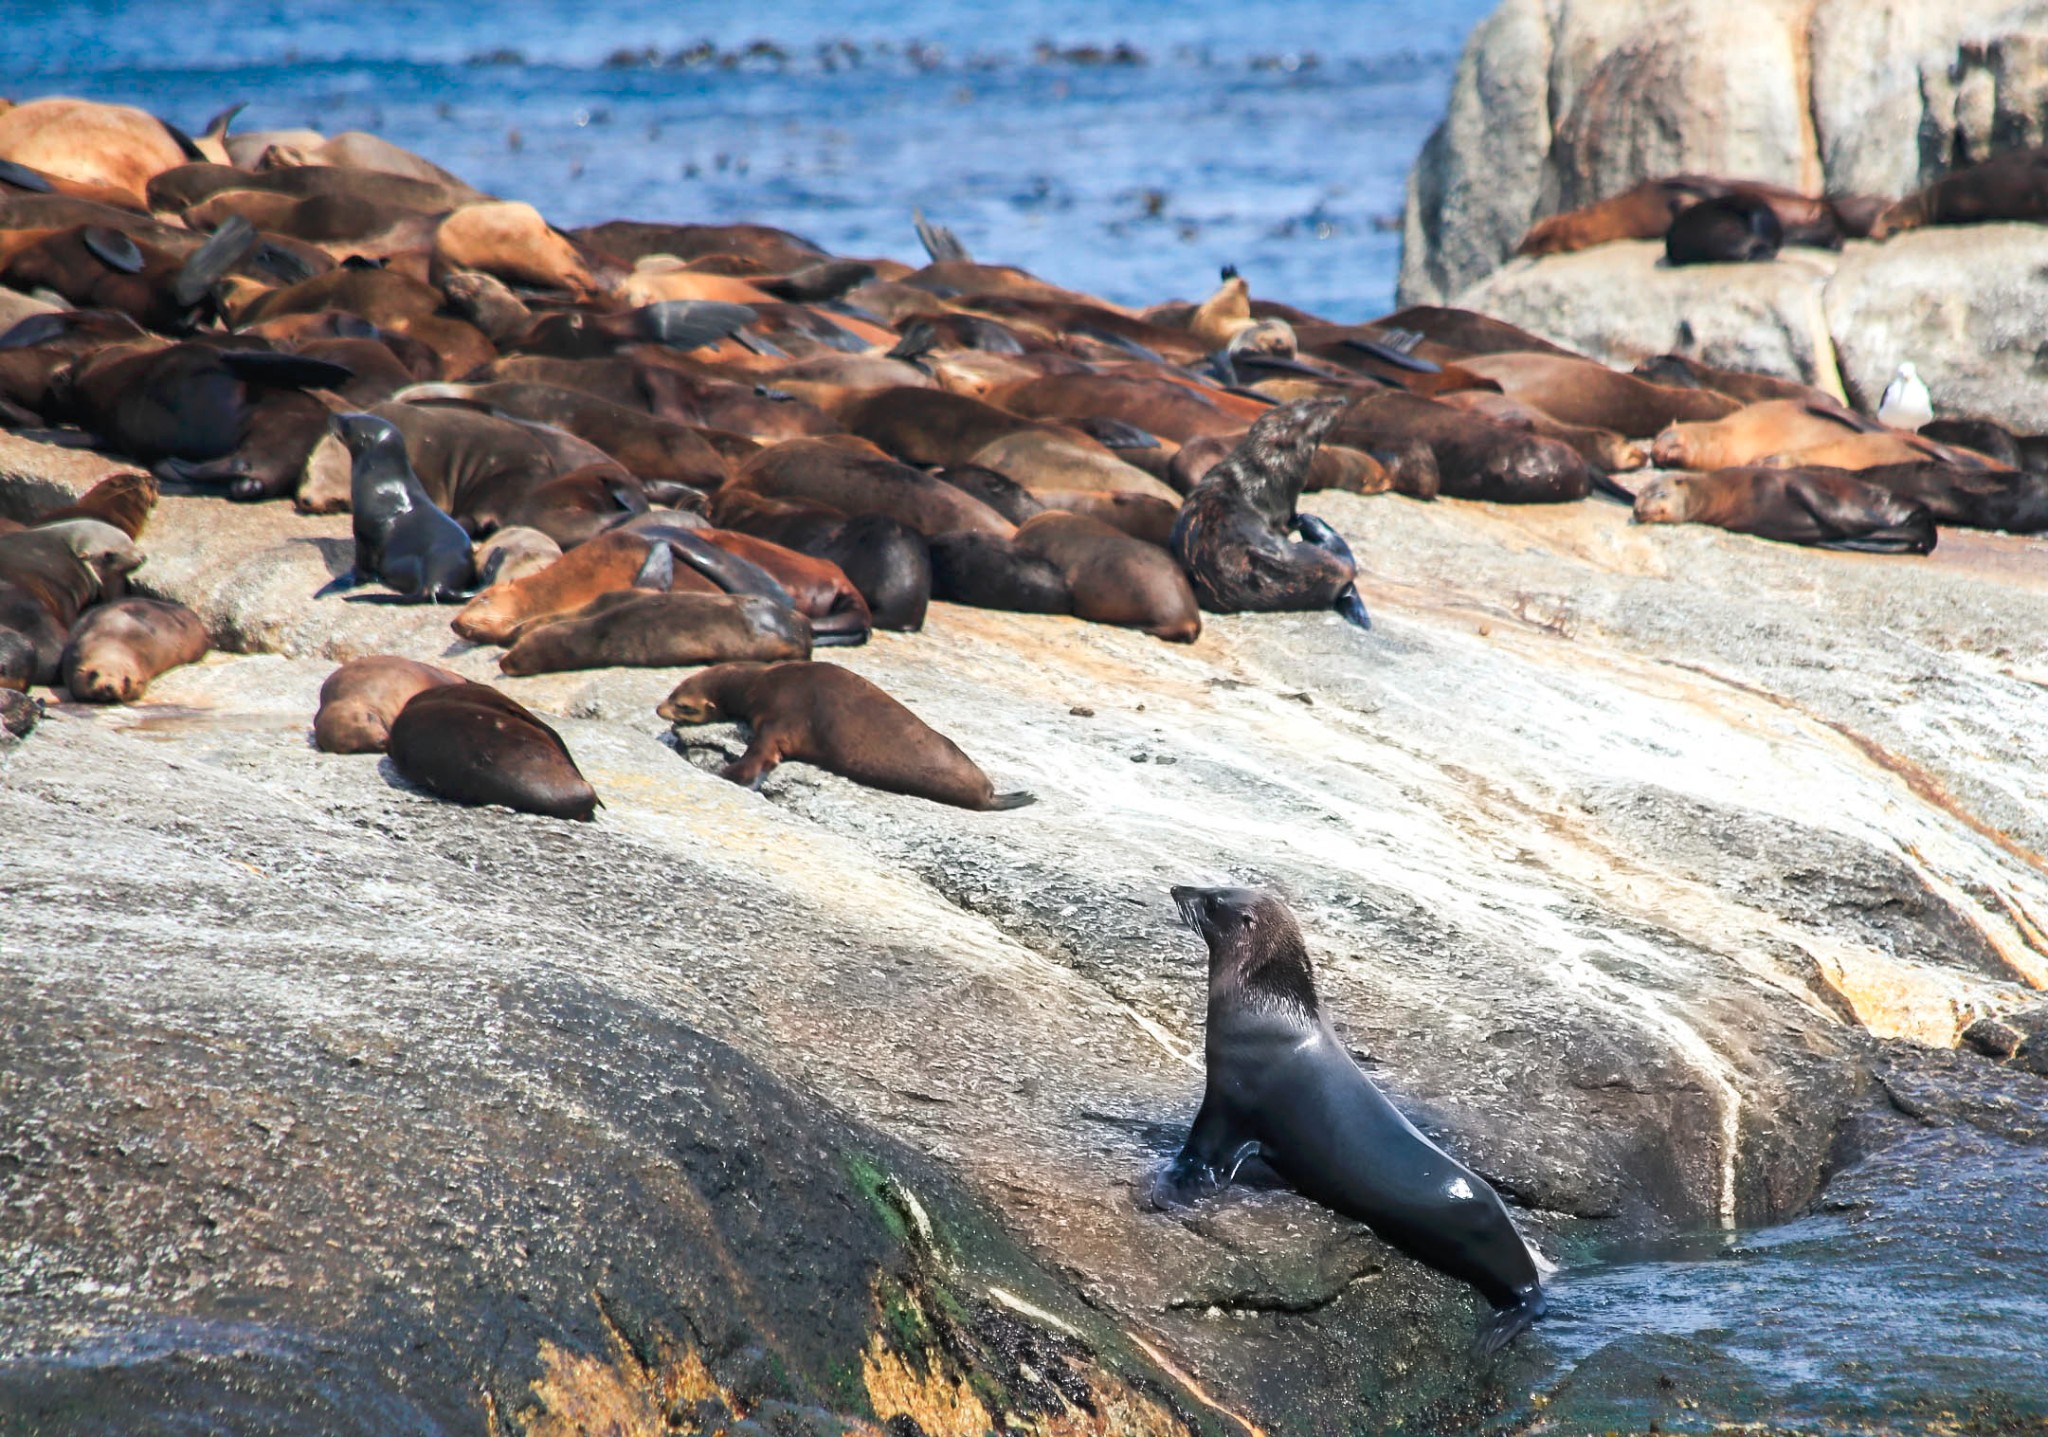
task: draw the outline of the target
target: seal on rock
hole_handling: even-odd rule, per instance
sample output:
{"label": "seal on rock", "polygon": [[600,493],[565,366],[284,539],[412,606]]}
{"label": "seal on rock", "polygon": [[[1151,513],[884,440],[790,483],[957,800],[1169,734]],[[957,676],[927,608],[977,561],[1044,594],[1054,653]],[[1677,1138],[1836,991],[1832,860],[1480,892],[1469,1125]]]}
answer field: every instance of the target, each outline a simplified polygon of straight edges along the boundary
{"label": "seal on rock", "polygon": [[373,577],[400,594],[435,603],[465,597],[475,578],[470,539],[461,526],[431,502],[409,462],[404,438],[389,420],[361,413],[335,416],[332,426],[352,454],[351,502],[356,568],[323,591],[349,587]]}
{"label": "seal on rock", "polygon": [[[1362,629],[1371,624],[1355,586],[1356,565],[1346,543],[1327,525],[1295,510],[1315,449],[1348,406],[1344,399],[1295,401],[1256,420],[1237,450],[1203,477],[1186,498],[1171,534],[1170,548],[1188,574],[1201,607],[1216,612],[1307,610],[1331,607]],[[1291,542],[1286,535],[1299,528],[1307,542]]]}
{"label": "seal on rock", "polygon": [[821,662],[723,663],[685,679],[657,709],[663,719],[681,726],[736,720],[749,725],[752,737],[744,754],[721,771],[730,780],[756,789],[769,771],[785,760],[810,763],[869,787],[980,811],[1013,809],[1036,801],[1030,792],[995,793],[988,776],[954,744],[873,683],[843,667]]}
{"label": "seal on rock", "polygon": [[393,764],[406,779],[445,799],[477,806],[495,804],[542,816],[589,821],[600,802],[557,732],[517,702],[486,685],[464,682],[426,688],[410,698],[390,726],[388,751]]}
{"label": "seal on rock", "polygon": [[1018,552],[1046,559],[1061,571],[1073,599],[1073,614],[1090,621],[1135,628],[1173,642],[1192,642],[1200,636],[1201,620],[1195,594],[1178,562],[1165,550],[1129,536],[1098,519],[1050,509],[1017,528],[1013,543]]}
{"label": "seal on rock", "polygon": [[461,676],[442,668],[391,655],[372,655],[344,663],[323,683],[314,724],[314,743],[320,751],[338,754],[385,752],[392,722],[413,696],[429,688],[466,683]]}
{"label": "seal on rock", "polygon": [[1636,523],[1702,523],[1783,542],[1877,553],[1929,553],[1936,545],[1936,527],[1927,508],[1836,468],[1730,467],[1703,474],[1677,472],[1658,476],[1639,491],[1633,515]]}
{"label": "seal on rock", "polygon": [[193,611],[179,603],[130,596],[89,610],[72,632],[60,660],[61,680],[75,702],[133,704],[152,680],[169,669],[200,660],[211,646],[205,625]]}
{"label": "seal on rock", "polygon": [[929,544],[933,598],[992,610],[1069,615],[1073,610],[1073,598],[1061,569],[1047,559],[1018,551],[1013,542],[994,535],[965,531],[937,536]]}
{"label": "seal on rock", "polygon": [[1665,237],[1667,264],[1674,267],[1706,263],[1759,262],[1775,259],[1786,238],[1783,226],[1771,205],[1752,195],[1733,193],[1701,200],[1676,214]]}
{"label": "seal on rock", "polygon": [[1228,1184],[1242,1161],[1255,1152],[1306,1197],[1366,1225],[1405,1254],[1476,1288],[1497,1312],[1483,1330],[1477,1349],[1484,1356],[1506,1347],[1548,1308],[1536,1262],[1491,1185],[1419,1132],[1360,1070],[1336,1035],[1318,999],[1311,963],[1298,925],[1286,905],[1270,895],[1239,888],[1174,887],[1171,894],[1184,919],[1207,942],[1209,961],[1205,1096],[1181,1153],[1153,1185],[1155,1202],[1185,1202]]}
{"label": "seal on rock", "polygon": [[731,661],[808,658],[812,640],[809,622],[792,608],[761,597],[733,594],[665,593],[635,590],[605,595],[574,612],[523,630],[499,661],[501,671],[512,676],[607,667],[674,667]]}

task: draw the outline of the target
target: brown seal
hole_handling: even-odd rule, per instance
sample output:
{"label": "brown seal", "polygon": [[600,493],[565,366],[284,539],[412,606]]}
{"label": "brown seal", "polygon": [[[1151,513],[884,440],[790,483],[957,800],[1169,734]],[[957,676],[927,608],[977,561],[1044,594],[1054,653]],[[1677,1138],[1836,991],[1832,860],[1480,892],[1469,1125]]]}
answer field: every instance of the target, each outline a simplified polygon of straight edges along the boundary
{"label": "brown seal", "polygon": [[867,605],[874,627],[913,632],[921,628],[934,587],[926,540],[921,533],[888,516],[871,513],[847,517],[831,506],[773,498],[731,485],[712,498],[711,511],[722,527],[753,534],[835,564],[852,582]]}
{"label": "brown seal", "polygon": [[1590,464],[1605,473],[1627,472],[1642,468],[1651,460],[1645,447],[1610,430],[1562,423],[1541,410],[1505,394],[1482,391],[1459,391],[1438,396],[1439,402],[1474,413],[1507,427],[1521,429],[1569,444]]}
{"label": "brown seal", "polygon": [[628,531],[613,531],[575,548],[534,574],[492,586],[476,596],[453,618],[452,627],[463,637],[477,643],[508,644],[524,625],[574,612],[606,594],[641,586],[649,591],[668,592],[673,589],[709,594],[717,587],[690,569],[674,567],[661,540]]}
{"label": "brown seal", "polygon": [[166,670],[200,660],[211,647],[205,625],[190,609],[179,603],[131,597],[92,608],[72,631],[59,665],[63,683],[75,702],[129,704],[138,700],[149,683]]}
{"label": "brown seal", "polygon": [[1827,440],[1763,456],[1755,462],[1769,467],[1790,468],[1800,467],[1857,470],[1884,465],[1912,463],[1961,453],[1944,449],[1903,431],[1884,430],[1877,432],[1842,432]]}
{"label": "brown seal", "polygon": [[1613,431],[1630,438],[1647,439],[1671,423],[1707,421],[1723,417],[1740,406],[1734,400],[1707,391],[1660,386],[1593,361],[1532,354],[1500,354],[1468,358],[1463,364],[1474,373],[1497,382],[1503,391],[1564,423]]}
{"label": "brown seal", "polygon": [[1717,191],[1686,176],[1645,181],[1619,194],[1536,222],[1525,234],[1514,251],[1519,255],[1534,256],[1571,252],[1622,239],[1650,240],[1664,238],[1678,212]]}
{"label": "brown seal", "polygon": [[392,763],[406,779],[442,797],[469,805],[498,805],[554,818],[589,820],[600,802],[556,731],[512,699],[487,686],[464,682],[425,688],[409,699],[390,726],[388,750]]}
{"label": "brown seal", "polygon": [[411,697],[429,688],[467,682],[459,675],[438,667],[391,655],[374,655],[349,661],[335,670],[323,684],[314,724],[315,746],[322,751],[337,754],[385,752],[392,723]]}
{"label": "brown seal", "polygon": [[841,407],[835,416],[852,432],[906,463],[929,466],[970,463],[996,469],[1027,488],[1050,487],[1116,489],[1169,497],[1172,493],[1151,476],[1118,458],[1115,452],[1076,428],[1025,419],[968,396],[930,388],[898,387],[864,395]]}
{"label": "brown seal", "polygon": [[1047,559],[1019,551],[1013,541],[988,534],[965,531],[941,535],[929,542],[932,598],[980,608],[1027,613],[1072,614],[1074,601],[1062,570]]}
{"label": "brown seal", "polygon": [[1637,523],[1702,523],[1781,542],[1881,553],[1928,553],[1936,546],[1936,526],[1928,509],[1837,469],[1736,467],[1704,474],[1672,473],[1651,480],[1638,494],[1633,515]]}
{"label": "brown seal", "polygon": [[1159,547],[1131,537],[1095,518],[1049,510],[1016,529],[1014,541],[1017,551],[1046,559],[1060,570],[1072,595],[1074,615],[1090,621],[1135,628],[1172,642],[1194,642],[1201,630],[1200,612],[1190,582],[1171,555]]}
{"label": "brown seal", "polygon": [[820,502],[848,514],[882,514],[929,536],[960,530],[975,530],[1008,537],[1016,527],[987,505],[939,479],[886,456],[864,441],[843,436],[790,440],[763,450],[743,464],[732,480],[732,487],[772,497]]}
{"label": "brown seal", "polygon": [[143,208],[148,186],[157,175],[185,163],[185,152],[161,121],[142,110],[67,97],[47,97],[15,106],[0,114],[0,157],[62,178],[121,191]]}
{"label": "brown seal", "polygon": [[1633,372],[1639,377],[1667,387],[1692,387],[1718,392],[1748,405],[1782,398],[1825,405],[1840,403],[1824,390],[1795,381],[1754,373],[1716,368],[1689,357],[1665,353],[1639,363]]}
{"label": "brown seal", "polygon": [[791,608],[754,595],[629,591],[606,594],[574,612],[522,629],[513,645],[499,659],[500,670],[512,676],[607,667],[674,667],[730,661],[808,658],[812,640],[810,622]]}
{"label": "brown seal", "polygon": [[539,572],[561,558],[564,551],[554,539],[542,531],[524,526],[510,525],[499,529],[476,546],[475,560],[480,591],[501,583],[509,583]]}
{"label": "brown seal", "polygon": [[513,201],[484,201],[461,206],[440,222],[433,239],[432,260],[435,274],[467,270],[484,272],[510,283],[562,290],[579,298],[594,295],[601,286],[587,261],[589,255],[547,223],[533,206]]}
{"label": "brown seal", "polygon": [[1574,501],[1586,497],[1594,479],[1587,463],[1576,450],[1557,440],[1506,426],[1422,396],[1391,391],[1354,400],[1331,432],[1332,441],[1372,454],[1390,456],[1401,470],[1436,480],[1442,496],[1513,503]]}
{"label": "brown seal", "polygon": [[1723,418],[1708,422],[1671,424],[1656,435],[1651,455],[1658,467],[1709,470],[1754,464],[1767,456],[1831,443],[1862,432],[1856,418],[1839,407],[1816,406],[1802,399],[1790,398],[1752,403]]}
{"label": "brown seal", "polygon": [[119,473],[101,480],[71,503],[44,512],[37,517],[37,524],[50,524],[75,519],[98,520],[119,529],[132,539],[139,538],[159,497],[159,485],[153,477],[140,473]]}
{"label": "brown seal", "polygon": [[954,744],[873,683],[838,665],[815,662],[723,663],[685,679],[658,708],[659,716],[676,725],[692,725],[731,720],[746,723],[752,731],[746,753],[723,769],[724,778],[757,788],[767,773],[785,760],[810,763],[869,787],[980,811],[1013,809],[1035,801],[1030,792],[995,793],[987,775]]}
{"label": "brown seal", "polygon": [[1873,240],[1922,226],[2048,219],[2048,145],[2010,151],[1943,177],[1882,212],[1870,229]]}
{"label": "brown seal", "polygon": [[121,530],[99,521],[81,519],[42,524],[0,537],[0,630],[11,630],[31,645],[34,655],[33,682],[48,684],[57,682],[64,645],[81,612],[94,602],[120,597],[124,578],[144,561],[142,553]]}
{"label": "brown seal", "polygon": [[2048,532],[2048,476],[2010,469],[1986,469],[1935,461],[1873,466],[1854,472],[1854,477],[1905,500],[1925,506],[1937,524],[2025,534]]}
{"label": "brown seal", "polygon": [[1096,518],[1135,538],[1163,547],[1168,543],[1181,507],[1180,503],[1151,495],[1117,491],[1045,489],[1034,495],[1044,510],[1057,510]]}
{"label": "brown seal", "polygon": [[728,461],[696,429],[580,391],[549,385],[506,382],[468,385],[438,384],[416,386],[399,397],[414,404],[463,401],[499,414],[562,428],[599,448],[642,481],[671,481],[709,492],[723,485],[730,475]]}

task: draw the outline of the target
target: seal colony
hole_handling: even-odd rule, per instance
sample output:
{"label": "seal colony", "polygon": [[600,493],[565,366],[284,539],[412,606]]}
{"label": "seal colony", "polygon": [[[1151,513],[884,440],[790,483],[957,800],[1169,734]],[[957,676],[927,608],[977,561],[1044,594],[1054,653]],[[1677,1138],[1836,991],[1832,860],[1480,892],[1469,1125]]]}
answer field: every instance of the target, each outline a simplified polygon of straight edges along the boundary
{"label": "seal colony", "polygon": [[[1355,323],[1264,300],[1230,268],[1212,295],[1133,310],[973,256],[941,226],[918,222],[929,263],[829,255],[798,235],[760,225],[619,221],[570,232],[373,137],[231,135],[224,114],[196,142],[139,109],[52,97],[0,111],[0,425],[26,436],[118,456],[134,465],[69,503],[0,522],[0,723],[25,735],[41,711],[27,689],[61,684],[73,701],[135,703],[164,669],[203,658],[210,638],[199,615],[125,590],[160,490],[353,514],[353,565],[307,603],[450,603],[456,640],[500,647],[507,677],[613,665],[685,670],[657,714],[672,725],[743,722],[751,737],[723,776],[757,789],[779,763],[808,762],[870,788],[995,815],[1030,805],[891,695],[812,650],[920,630],[933,600],[1133,628],[1171,643],[1198,642],[1205,613],[1322,612],[1372,643],[1353,543],[1298,505],[1314,489],[1512,504],[1624,499],[1640,523],[1703,522],[1777,541],[1896,554],[1927,553],[1941,524],[2048,530],[2048,443],[1960,413],[1897,430],[1798,383],[1660,356],[1627,375],[1483,314],[1423,307]],[[1174,900],[1210,946],[1209,1088],[1184,1148],[1150,1193],[1172,1205],[1221,1187],[1254,1151],[1300,1191],[1476,1289],[1494,1309],[1478,1346],[1495,1353],[1547,1310],[1537,1264],[1492,1187],[1421,1134],[1349,1060],[1320,1005],[1300,928],[1278,899],[1246,890],[1177,888]],[[503,691],[410,659],[372,654],[341,665],[324,686],[312,736],[328,754],[386,754],[400,777],[447,801],[592,822],[603,802],[557,731]],[[1787,245],[1979,219],[2044,217],[2040,154],[1963,171],[1895,204],[1815,198],[1708,176],[1657,181],[1533,230],[1524,250],[1543,254],[1623,237],[1666,238],[1672,263],[1751,262]]]}

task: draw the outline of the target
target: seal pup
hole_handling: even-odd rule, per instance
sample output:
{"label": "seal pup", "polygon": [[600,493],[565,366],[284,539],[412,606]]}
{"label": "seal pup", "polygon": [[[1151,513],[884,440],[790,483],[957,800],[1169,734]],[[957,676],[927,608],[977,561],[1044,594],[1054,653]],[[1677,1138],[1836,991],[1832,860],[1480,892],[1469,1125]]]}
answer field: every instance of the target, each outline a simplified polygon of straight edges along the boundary
{"label": "seal pup", "polygon": [[136,702],[152,680],[169,669],[199,661],[211,648],[206,626],[192,610],[179,603],[130,596],[89,610],[73,630],[60,659],[61,680],[74,701],[99,704]]}
{"label": "seal pup", "polygon": [[469,534],[429,499],[408,458],[404,438],[390,421],[366,413],[336,415],[331,425],[352,455],[351,503],[355,549],[355,569],[322,589],[321,594],[352,588],[373,577],[402,595],[436,603],[468,597],[475,575]]}
{"label": "seal pup", "polygon": [[954,744],[873,683],[849,670],[829,663],[803,661],[776,663],[722,663],[684,680],[657,709],[659,716],[677,726],[737,720],[748,724],[752,734],[746,752],[721,770],[724,778],[758,790],[767,773],[785,760],[810,763],[869,787],[979,811],[1008,810],[1035,802],[1034,794],[1022,791],[997,794],[985,773]]}
{"label": "seal pup", "polygon": [[[1347,407],[1346,399],[1300,400],[1272,411],[1254,423],[1237,449],[1193,486],[1173,526],[1169,546],[1189,576],[1201,606],[1214,612],[1305,610],[1330,607],[1361,628],[1370,629],[1370,619],[1353,583],[1357,567],[1347,544],[1326,523],[1295,511],[1316,448]],[[1298,529],[1306,542],[1291,542],[1286,535]]]}
{"label": "seal pup", "polygon": [[477,806],[495,804],[548,817],[589,821],[600,801],[576,765],[559,734],[517,702],[486,685],[465,682],[427,687],[408,700],[390,726],[388,753],[394,765],[406,779],[445,799]]}
{"label": "seal pup", "polygon": [[1209,954],[1205,1096],[1180,1155],[1153,1182],[1150,1195],[1156,1205],[1185,1203],[1228,1185],[1244,1159],[1256,1153],[1308,1198],[1360,1222],[1407,1255],[1476,1288],[1497,1312],[1482,1330],[1476,1351],[1487,1356],[1504,1348],[1548,1310],[1536,1261],[1489,1183],[1437,1147],[1396,1109],[1352,1060],[1319,1003],[1309,957],[1295,917],[1278,898],[1249,889],[1175,886],[1170,892],[1185,922],[1205,938]]}

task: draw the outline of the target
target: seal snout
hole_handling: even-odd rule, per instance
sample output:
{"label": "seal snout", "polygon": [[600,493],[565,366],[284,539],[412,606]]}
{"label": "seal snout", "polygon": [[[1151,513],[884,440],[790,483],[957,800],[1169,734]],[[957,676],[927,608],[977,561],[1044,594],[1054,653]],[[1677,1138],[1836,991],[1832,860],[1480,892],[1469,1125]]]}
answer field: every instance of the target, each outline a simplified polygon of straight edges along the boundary
{"label": "seal snout", "polygon": [[1186,925],[1199,932],[1204,931],[1208,900],[1216,890],[1176,885],[1169,890],[1174,903]]}

